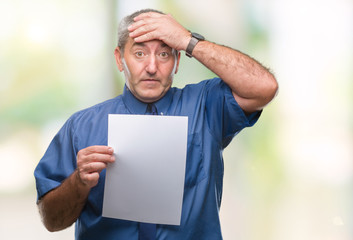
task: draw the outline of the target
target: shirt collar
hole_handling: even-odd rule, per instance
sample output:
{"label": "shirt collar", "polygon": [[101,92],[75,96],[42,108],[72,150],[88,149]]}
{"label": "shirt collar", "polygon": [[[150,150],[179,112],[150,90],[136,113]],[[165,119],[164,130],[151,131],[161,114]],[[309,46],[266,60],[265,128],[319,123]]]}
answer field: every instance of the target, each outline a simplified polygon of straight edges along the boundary
{"label": "shirt collar", "polygon": [[[147,107],[147,103],[145,103],[137,99],[125,85],[124,88],[122,96],[124,103],[130,113],[135,114],[144,115],[146,112]],[[172,93],[170,89],[167,92],[161,99],[154,103],[158,111],[158,114],[161,115],[161,114],[166,115],[169,107],[172,101]]]}

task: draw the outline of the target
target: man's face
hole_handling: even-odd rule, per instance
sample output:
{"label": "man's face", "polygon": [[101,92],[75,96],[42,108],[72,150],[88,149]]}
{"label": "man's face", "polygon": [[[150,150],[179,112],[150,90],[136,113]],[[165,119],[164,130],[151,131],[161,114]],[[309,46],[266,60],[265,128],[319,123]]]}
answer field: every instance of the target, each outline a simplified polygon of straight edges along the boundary
{"label": "man's face", "polygon": [[140,43],[133,42],[133,39],[129,38],[126,44],[123,56],[118,48],[116,49],[115,54],[116,59],[119,70],[124,72],[127,84],[133,95],[141,101],[146,102],[154,102],[162,98],[171,87],[174,74],[177,70],[180,58],[180,54],[176,58],[174,51],[168,46],[161,41],[156,40]]}

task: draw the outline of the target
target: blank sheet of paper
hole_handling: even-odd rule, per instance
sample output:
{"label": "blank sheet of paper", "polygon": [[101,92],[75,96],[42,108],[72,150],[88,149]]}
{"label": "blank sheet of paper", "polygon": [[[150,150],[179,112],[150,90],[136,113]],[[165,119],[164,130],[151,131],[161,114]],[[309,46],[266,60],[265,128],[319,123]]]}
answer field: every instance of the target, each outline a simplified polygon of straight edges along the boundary
{"label": "blank sheet of paper", "polygon": [[103,216],[113,218],[142,222],[161,224],[180,225],[181,212],[184,187],[185,169],[187,145],[187,137],[188,121],[187,117],[175,116],[141,115],[130,115],[110,114],[108,126],[108,145],[114,148],[114,154],[117,162],[108,165],[106,173],[103,207]]}

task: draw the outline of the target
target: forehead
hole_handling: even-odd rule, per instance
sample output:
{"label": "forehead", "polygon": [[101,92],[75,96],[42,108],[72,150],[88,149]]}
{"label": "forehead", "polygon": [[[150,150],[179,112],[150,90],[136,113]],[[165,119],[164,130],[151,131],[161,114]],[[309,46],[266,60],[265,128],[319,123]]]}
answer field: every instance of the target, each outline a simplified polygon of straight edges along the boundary
{"label": "forehead", "polygon": [[142,48],[153,50],[156,49],[166,48],[171,49],[169,46],[162,41],[158,40],[153,40],[139,43],[135,42],[132,38],[129,38],[127,43],[126,44],[125,48],[127,49]]}

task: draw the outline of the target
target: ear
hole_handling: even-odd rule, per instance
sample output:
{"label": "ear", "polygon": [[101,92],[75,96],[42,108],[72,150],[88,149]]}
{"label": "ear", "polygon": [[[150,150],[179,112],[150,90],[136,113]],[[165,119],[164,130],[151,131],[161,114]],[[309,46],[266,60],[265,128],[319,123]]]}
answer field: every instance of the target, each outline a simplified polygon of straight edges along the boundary
{"label": "ear", "polygon": [[175,68],[175,73],[174,73],[175,75],[178,71],[180,60],[180,58],[181,54],[179,50],[178,52],[177,61],[176,70]]}
{"label": "ear", "polygon": [[122,72],[124,70],[123,67],[122,59],[122,55],[121,51],[119,47],[118,46],[115,50],[114,54],[115,56],[117,66],[120,72]]}

